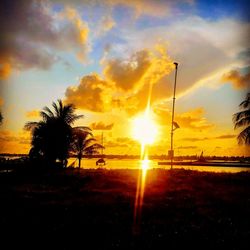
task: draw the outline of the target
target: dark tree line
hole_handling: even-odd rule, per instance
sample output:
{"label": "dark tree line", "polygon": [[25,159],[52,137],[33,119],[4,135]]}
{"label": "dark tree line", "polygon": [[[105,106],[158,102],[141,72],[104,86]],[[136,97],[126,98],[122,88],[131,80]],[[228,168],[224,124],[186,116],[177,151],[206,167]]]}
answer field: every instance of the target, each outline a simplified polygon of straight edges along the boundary
{"label": "dark tree line", "polygon": [[30,130],[32,134],[31,149],[29,155],[32,160],[42,160],[48,164],[54,164],[55,162],[59,162],[61,166],[66,166],[68,157],[70,153],[75,155],[78,159],[80,168],[81,159],[84,154],[90,154],[97,153],[97,150],[102,147],[100,144],[96,143],[90,128],[86,127],[72,127],[75,121],[83,117],[82,115],[75,115],[75,108],[72,104],[64,105],[62,101],[60,100],[52,103],[52,109],[45,107],[43,109],[40,113],[42,119],[38,122],[27,122],[24,129]]}
{"label": "dark tree line", "polygon": [[240,128],[242,128],[242,130],[237,137],[239,144],[243,144],[250,145],[250,93],[248,93],[245,100],[241,103],[240,103],[239,107],[243,110],[233,115],[233,120],[235,127],[235,129]]}

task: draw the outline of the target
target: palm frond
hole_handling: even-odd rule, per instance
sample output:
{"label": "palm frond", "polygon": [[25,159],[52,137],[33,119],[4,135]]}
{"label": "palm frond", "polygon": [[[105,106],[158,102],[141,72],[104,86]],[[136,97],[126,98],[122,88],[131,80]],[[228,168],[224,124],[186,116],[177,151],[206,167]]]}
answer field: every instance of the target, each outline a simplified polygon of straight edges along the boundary
{"label": "palm frond", "polygon": [[42,111],[46,112],[48,116],[53,117],[54,117],[54,113],[52,111],[49,107],[45,106]]}
{"label": "palm frond", "polygon": [[235,123],[234,129],[235,128],[236,129],[242,127],[244,127],[250,125],[250,121],[249,117],[246,117],[242,118],[236,122]]}
{"label": "palm frond", "polygon": [[241,132],[240,133],[237,138],[238,140],[238,142],[240,145],[245,144],[250,145],[250,126],[246,128]]}
{"label": "palm frond", "polygon": [[39,126],[39,122],[27,122],[24,127],[25,130],[31,131],[35,129],[35,128]]}
{"label": "palm frond", "polygon": [[248,93],[245,100],[241,103],[240,102],[240,106],[239,104],[240,108],[243,108],[241,109],[245,108],[244,109],[249,108],[250,108],[250,93]]}

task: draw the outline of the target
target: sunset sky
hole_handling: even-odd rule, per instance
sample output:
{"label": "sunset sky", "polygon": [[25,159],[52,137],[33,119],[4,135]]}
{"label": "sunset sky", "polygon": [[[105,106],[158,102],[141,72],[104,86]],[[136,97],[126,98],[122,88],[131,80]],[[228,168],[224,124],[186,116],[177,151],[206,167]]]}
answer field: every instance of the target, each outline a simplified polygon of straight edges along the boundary
{"label": "sunset sky", "polygon": [[61,99],[66,103],[73,103],[77,108],[77,113],[85,116],[74,125],[90,126],[98,140],[104,131],[105,154],[140,154],[140,146],[133,136],[133,121],[144,112],[148,99],[149,89],[152,85],[151,102],[151,115],[158,128],[155,143],[149,148],[150,154],[166,154],[170,147],[170,133],[174,72],[173,62],[179,62],[177,82],[175,120],[181,127],[175,131],[174,140],[175,155],[200,154],[203,149],[205,155],[250,155],[250,149],[244,146],[238,146],[236,137],[239,132],[233,128],[232,115],[239,110],[239,105],[244,99],[250,88],[250,62],[249,55],[250,13],[248,1],[238,1],[158,0],[106,0],[81,0],[71,1],[65,0],[45,1],[5,0],[0,3],[1,38],[0,43],[0,109],[4,118],[3,123],[0,128],[0,153],[28,153],[30,148],[30,133],[22,129],[27,121],[38,121],[39,111],[45,106],[51,107],[51,102]]}

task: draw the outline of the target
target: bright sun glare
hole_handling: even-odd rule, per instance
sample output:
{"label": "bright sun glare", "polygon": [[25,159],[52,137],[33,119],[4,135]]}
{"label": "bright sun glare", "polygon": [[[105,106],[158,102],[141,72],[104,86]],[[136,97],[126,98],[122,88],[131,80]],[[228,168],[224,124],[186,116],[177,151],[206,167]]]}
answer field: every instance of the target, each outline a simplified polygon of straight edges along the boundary
{"label": "bright sun glare", "polygon": [[135,118],[133,122],[133,138],[137,140],[143,145],[148,145],[154,143],[155,140],[158,132],[157,126],[154,122],[152,118],[153,117],[150,117],[149,113],[145,112],[146,113],[142,115]]}

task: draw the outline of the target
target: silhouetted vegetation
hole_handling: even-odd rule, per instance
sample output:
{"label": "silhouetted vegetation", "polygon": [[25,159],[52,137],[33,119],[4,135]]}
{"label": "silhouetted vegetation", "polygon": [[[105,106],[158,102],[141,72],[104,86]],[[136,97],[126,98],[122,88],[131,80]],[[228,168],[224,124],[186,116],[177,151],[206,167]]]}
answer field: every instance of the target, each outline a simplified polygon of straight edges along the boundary
{"label": "silhouetted vegetation", "polygon": [[243,129],[237,137],[239,144],[245,144],[250,145],[250,93],[248,93],[245,100],[238,106],[242,109],[244,109],[243,110],[233,115],[233,120],[235,127],[235,129],[239,128],[243,128]]}
{"label": "silhouetted vegetation", "polygon": [[78,160],[78,166],[80,169],[81,165],[81,160],[84,154],[85,155],[90,155],[97,154],[99,149],[103,148],[103,146],[97,143],[95,143],[96,140],[91,132],[90,128],[86,127],[80,127],[78,128],[74,128],[73,130],[73,134],[72,141],[70,145],[70,151]]}
{"label": "silhouetted vegetation", "polygon": [[250,223],[249,211],[250,205],[250,174],[245,172],[236,174],[222,173],[213,173],[179,170],[168,171],[164,170],[149,170],[147,174],[142,212],[140,233],[133,235],[133,216],[138,174],[138,170],[82,170],[66,169],[63,171],[37,172],[24,171],[5,173],[0,174],[0,218],[2,230],[1,237],[1,244],[7,243],[8,249],[15,249],[17,242],[20,249],[76,249],[80,248],[87,249],[149,249],[155,250],[162,249],[209,249],[248,249],[250,237],[249,227]]}
{"label": "silhouetted vegetation", "polygon": [[52,102],[53,110],[45,106],[40,113],[42,120],[38,122],[28,122],[24,127],[32,132],[32,147],[30,151],[29,155],[32,160],[43,160],[47,164],[55,164],[57,160],[64,167],[67,163],[67,159],[69,155],[70,145],[72,143],[73,135],[73,130],[72,126],[74,122],[84,116],[75,114],[75,108],[72,104],[64,105],[60,99],[57,103]]}

